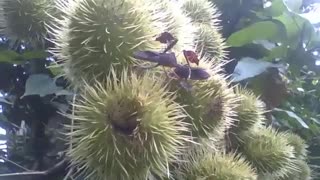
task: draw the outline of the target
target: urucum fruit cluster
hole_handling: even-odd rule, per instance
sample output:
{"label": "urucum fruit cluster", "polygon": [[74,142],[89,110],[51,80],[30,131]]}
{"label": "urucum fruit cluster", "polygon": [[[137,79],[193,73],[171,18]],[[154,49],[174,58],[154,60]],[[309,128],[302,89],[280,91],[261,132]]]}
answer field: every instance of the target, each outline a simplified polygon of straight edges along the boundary
{"label": "urucum fruit cluster", "polygon": [[48,50],[59,60],[65,76],[77,93],[73,106],[73,112],[68,115],[73,123],[67,126],[70,148],[66,151],[74,174],[93,180],[132,180],[155,179],[195,180],[311,180],[311,173],[306,161],[307,149],[305,142],[298,136],[288,132],[280,132],[265,125],[265,110],[263,102],[251,92],[240,87],[231,85],[221,68],[226,61],[226,46],[220,33],[219,12],[212,2],[205,0],[0,0],[3,31],[11,38],[16,38],[38,44],[42,44],[46,41],[54,42],[54,46]]}

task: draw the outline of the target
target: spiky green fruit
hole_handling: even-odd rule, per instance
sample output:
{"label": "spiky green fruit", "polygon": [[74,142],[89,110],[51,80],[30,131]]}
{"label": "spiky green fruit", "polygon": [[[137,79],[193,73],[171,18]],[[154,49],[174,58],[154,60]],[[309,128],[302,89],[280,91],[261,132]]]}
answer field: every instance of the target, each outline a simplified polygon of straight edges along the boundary
{"label": "spiky green fruit", "polygon": [[239,150],[246,158],[257,170],[261,174],[271,174],[278,177],[284,177],[292,171],[298,170],[294,163],[295,162],[294,149],[287,140],[287,136],[285,133],[279,132],[269,127],[265,128],[254,129],[243,133],[242,132],[240,136],[242,143]]}
{"label": "spiky green fruit", "polygon": [[215,61],[222,61],[226,59],[227,52],[226,51],[226,46],[224,41],[225,41],[219,31],[221,29],[217,28],[216,30],[217,26],[212,26],[205,24],[195,24],[198,28],[197,32],[196,33],[197,35],[195,39],[196,43],[197,43],[196,48],[198,53],[202,56],[207,56],[211,58]]}
{"label": "spiky green fruit", "polygon": [[140,0],[80,0],[72,1],[58,0],[57,6],[64,11],[63,20],[56,19],[56,24],[50,28],[55,37],[54,41],[57,47],[51,50],[64,64],[66,76],[75,86],[80,84],[82,79],[89,81],[95,78],[101,80],[105,78],[108,73],[111,66],[117,69],[121,69],[135,63],[132,56],[134,52],[144,50],[159,50],[161,44],[155,41],[156,36],[162,33],[162,29],[163,23],[159,20],[162,15],[151,9],[157,6],[150,1]]}
{"label": "spiky green fruit", "polygon": [[307,155],[307,149],[308,147],[304,139],[302,139],[299,135],[292,133],[288,133],[287,136],[287,141],[288,141],[290,145],[294,147],[294,153],[296,157],[296,158],[301,159],[305,159]]}
{"label": "spiky green fruit", "polygon": [[201,57],[206,56],[210,57],[212,60],[221,61],[225,60],[227,54],[225,40],[220,33],[221,27],[219,24],[219,19],[220,14],[216,8],[212,3],[207,0],[180,0],[181,8],[186,15],[192,20],[193,26],[197,28],[195,40],[196,42],[196,49],[198,53],[199,53]]}
{"label": "spiky green fruit", "polygon": [[179,3],[169,0],[147,0],[155,2],[156,6],[157,7],[154,7],[153,11],[157,11],[157,13],[161,14],[160,20],[163,22],[164,26],[162,27],[164,32],[170,32],[174,37],[178,39],[178,40],[177,44],[172,48],[176,52],[180,52],[183,50],[193,50],[195,47],[195,37],[197,29],[192,25],[191,20],[189,17],[187,17],[179,7]]}
{"label": "spiky green fruit", "polygon": [[220,64],[213,63],[212,61],[201,59],[199,63],[199,67],[206,69],[210,76],[207,80],[202,80],[196,81],[190,80],[185,83],[190,84],[190,89],[181,87],[181,81],[172,81],[173,89],[178,91],[178,95],[177,102],[184,106],[184,108],[189,115],[191,116],[187,118],[188,122],[192,124],[193,135],[198,137],[213,138],[213,140],[221,140],[224,136],[226,130],[230,128],[233,123],[234,112],[234,108],[236,104],[237,99],[234,95],[232,88],[227,87],[230,85],[226,82],[226,78],[221,74],[221,69]]}
{"label": "spiky green fruit", "polygon": [[239,132],[239,131],[243,131],[248,130],[255,127],[259,127],[264,123],[265,119],[264,112],[265,114],[265,106],[263,102],[252,92],[248,90],[244,89],[240,87],[236,87],[235,89],[235,93],[236,95],[239,99],[238,105],[235,110],[237,113],[236,117],[237,121],[235,123],[234,129]]}
{"label": "spiky green fruit", "polygon": [[38,45],[43,46],[45,39],[47,36],[46,24],[50,24],[52,20],[51,16],[55,16],[56,10],[53,5],[53,0],[0,0],[0,21],[1,27],[0,32],[8,36],[12,41],[18,40],[22,40]]}
{"label": "spiky green fruit", "polygon": [[254,180],[258,178],[254,170],[246,160],[239,155],[233,153],[225,154],[227,153],[215,152],[214,150],[207,147],[200,146],[196,146],[185,155],[184,156],[183,160],[176,170],[175,174],[177,180],[197,180],[201,179],[206,180]]}
{"label": "spiky green fruit", "polygon": [[98,180],[113,179],[132,179],[137,180],[146,179],[149,171],[161,177],[165,176],[168,171],[168,164],[176,159],[183,149],[183,144],[191,139],[186,135],[188,130],[188,124],[181,121],[186,117],[180,105],[174,102],[174,94],[167,91],[164,82],[157,78],[152,74],[148,73],[139,76],[123,72],[119,78],[114,72],[108,77],[106,83],[100,83],[96,81],[94,86],[85,85],[78,100],[74,105],[74,115],[70,115],[70,118],[74,119],[73,131],[69,134],[71,143],[73,148],[68,152],[73,166],[77,167],[86,174],[88,179]]}
{"label": "spiky green fruit", "polygon": [[181,7],[184,12],[187,16],[191,18],[192,22],[195,23],[206,24],[214,26],[218,24],[219,23],[219,19],[220,14],[212,2],[210,2],[207,0],[179,0],[180,4],[181,2]]}
{"label": "spiky green fruit", "polygon": [[310,168],[306,162],[302,160],[299,160],[295,162],[296,167],[297,165],[298,171],[292,171],[287,177],[283,178],[280,179],[283,180],[311,180],[312,175],[311,170]]}
{"label": "spiky green fruit", "polygon": [[311,180],[312,178],[312,173],[310,168],[306,162],[302,160],[298,160],[294,162],[297,169],[296,171],[292,171],[287,174],[287,176],[283,177],[279,177],[272,175],[269,174],[265,175],[260,175],[258,179],[259,180]]}

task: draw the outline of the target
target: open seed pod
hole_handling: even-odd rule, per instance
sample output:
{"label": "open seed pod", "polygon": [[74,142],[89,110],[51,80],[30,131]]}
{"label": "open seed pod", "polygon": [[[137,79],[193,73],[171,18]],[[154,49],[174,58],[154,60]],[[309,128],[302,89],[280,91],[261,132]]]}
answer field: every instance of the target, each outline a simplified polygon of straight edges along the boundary
{"label": "open seed pod", "polygon": [[167,92],[164,82],[155,77],[154,75],[147,73],[138,77],[134,74],[130,75],[124,70],[119,77],[112,69],[113,73],[107,77],[106,83],[101,83],[96,81],[94,86],[88,85],[84,86],[79,98],[74,105],[74,115],[69,115],[74,121],[73,125],[70,127],[73,131],[68,134],[73,148],[67,152],[71,160],[71,164],[79,169],[89,179],[97,180],[114,179],[129,179],[138,180],[145,179],[150,172],[158,176],[163,177],[167,175],[169,162],[174,162],[183,149],[183,145],[186,141],[190,141],[189,137],[185,135],[188,131],[188,124],[181,121],[186,117],[181,107],[174,102],[174,94]]}
{"label": "open seed pod", "polygon": [[102,82],[109,72],[111,65],[116,69],[122,69],[138,62],[132,58],[134,52],[148,50],[159,50],[161,44],[155,41],[156,36],[162,33],[163,28],[158,28],[164,26],[162,21],[160,21],[161,15],[151,9],[157,6],[152,1],[138,0],[81,0],[72,1],[58,0],[58,2],[56,6],[64,12],[63,19],[55,19],[55,25],[50,27],[57,48],[50,49],[63,63],[65,70],[65,74],[74,86],[81,86],[82,79],[89,81],[95,78]]}

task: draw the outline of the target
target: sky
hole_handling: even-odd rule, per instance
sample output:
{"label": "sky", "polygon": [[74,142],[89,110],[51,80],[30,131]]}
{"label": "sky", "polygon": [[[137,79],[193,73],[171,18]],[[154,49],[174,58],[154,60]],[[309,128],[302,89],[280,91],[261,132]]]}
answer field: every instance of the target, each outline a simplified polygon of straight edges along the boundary
{"label": "sky", "polygon": [[319,1],[319,3],[315,3],[314,6],[314,10],[310,12],[305,14],[302,14],[300,15],[306,18],[313,24],[315,24],[320,23],[320,0]]}

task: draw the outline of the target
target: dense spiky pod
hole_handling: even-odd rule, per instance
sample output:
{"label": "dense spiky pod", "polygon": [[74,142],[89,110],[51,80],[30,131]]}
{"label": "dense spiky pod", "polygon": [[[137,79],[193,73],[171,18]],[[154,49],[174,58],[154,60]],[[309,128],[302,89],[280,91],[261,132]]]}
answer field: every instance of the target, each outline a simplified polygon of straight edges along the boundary
{"label": "dense spiky pod", "polygon": [[210,180],[256,180],[257,176],[254,170],[246,160],[239,155],[232,153],[227,154],[219,152],[215,152],[215,150],[208,147],[201,146],[195,146],[184,156],[183,160],[174,173],[177,180],[197,180],[201,179]]}
{"label": "dense spiky pod", "polygon": [[312,173],[310,168],[306,162],[302,160],[298,160],[294,162],[294,163],[297,168],[297,170],[296,171],[292,171],[287,174],[287,176],[283,177],[278,177],[270,174],[262,175],[259,176],[258,180],[311,180],[312,178]]}
{"label": "dense spiky pod", "polygon": [[43,46],[47,33],[45,26],[46,24],[50,24],[52,20],[51,16],[55,15],[56,11],[53,5],[53,0],[0,0],[0,22],[1,26],[0,33],[4,34],[14,41],[19,40],[23,40],[31,43],[37,45]]}
{"label": "dense spiky pod", "polygon": [[282,180],[311,180],[312,174],[311,170],[307,163],[306,162],[302,160],[299,160],[295,162],[296,167],[297,165],[298,171],[292,171],[287,177],[279,179]]}
{"label": "dense spiky pod", "polygon": [[89,81],[94,78],[101,80],[105,78],[108,73],[111,66],[117,69],[121,69],[138,61],[134,61],[132,56],[134,52],[144,50],[159,50],[161,44],[155,41],[156,36],[163,32],[163,23],[159,20],[162,15],[151,9],[157,6],[150,1],[138,0],[82,0],[70,1],[58,0],[57,6],[64,12],[63,20],[56,19],[56,25],[50,27],[52,33],[55,37],[54,41],[57,47],[51,50],[64,64],[66,76],[74,85],[80,84],[80,80],[84,79]]}
{"label": "dense spiky pod", "polygon": [[240,87],[235,87],[235,92],[236,96],[240,99],[239,101],[239,105],[237,106],[235,111],[237,112],[236,118],[238,121],[236,122],[236,126],[234,126],[234,129],[239,132],[239,131],[243,131],[248,130],[255,127],[259,127],[264,124],[265,118],[264,114],[265,112],[265,106],[263,102],[252,92],[249,90],[244,89]]}
{"label": "dense spiky pod", "polygon": [[195,40],[197,44],[196,46],[196,50],[200,55],[201,56],[207,56],[213,58],[213,60],[217,61],[221,61],[226,59],[227,52],[226,51],[226,46],[223,38],[219,31],[219,29],[216,29],[217,25],[216,26],[212,26],[205,24],[194,24],[198,27]]}
{"label": "dense spiky pod", "polygon": [[179,7],[179,3],[174,2],[176,1],[166,0],[148,0],[154,2],[158,5],[151,10],[156,11],[157,11],[157,13],[161,14],[161,18],[159,19],[163,22],[164,26],[164,28],[163,26],[165,32],[170,32],[174,37],[178,39],[178,40],[177,44],[172,48],[177,52],[181,52],[183,50],[193,50],[195,47],[195,36],[197,31],[197,27],[194,27],[191,22],[191,19],[185,15]]}
{"label": "dense spiky pod", "polygon": [[186,15],[191,18],[192,22],[194,23],[207,24],[213,26],[217,25],[219,22],[218,17],[219,19],[220,14],[216,8],[212,3],[207,0],[179,0],[180,4],[181,4],[181,8]]}
{"label": "dense spiky pod", "polygon": [[242,154],[245,155],[246,159],[257,169],[260,174],[271,174],[278,177],[284,177],[288,175],[292,171],[298,170],[294,163],[295,162],[294,149],[287,140],[285,133],[278,132],[268,126],[267,128],[262,128],[251,130],[241,134],[242,143],[239,149]]}
{"label": "dense spiky pod", "polygon": [[224,76],[220,74],[221,69],[220,66],[222,64],[216,64],[211,61],[201,59],[199,63],[199,67],[206,69],[210,76],[207,80],[202,80],[196,81],[190,80],[186,82],[190,85],[190,89],[181,87],[181,81],[177,82],[173,81],[173,87],[175,90],[178,89],[178,96],[177,100],[180,104],[185,106],[186,112],[191,116],[186,119],[193,125],[193,130],[194,136],[207,137],[211,137],[215,139],[215,140],[219,140],[224,137],[225,130],[229,129],[233,123],[234,109],[237,99],[234,95],[233,90],[227,86],[229,85]]}
{"label": "dense spiky pod", "polygon": [[100,180],[111,179],[131,179],[138,180],[145,179],[149,171],[161,177],[167,174],[169,162],[175,161],[177,156],[183,148],[183,144],[191,138],[182,134],[187,134],[188,128],[188,124],[181,121],[185,116],[180,106],[173,101],[174,94],[167,92],[163,81],[157,80],[155,76],[149,73],[138,76],[133,74],[129,76],[128,72],[123,72],[119,78],[114,72],[108,77],[105,84],[96,81],[94,86],[85,85],[83,89],[78,101],[74,104],[75,109],[74,114],[69,116],[74,120],[73,131],[69,134],[73,148],[68,152],[73,166],[77,167],[87,175],[88,179]]}
{"label": "dense spiky pod", "polygon": [[221,28],[219,24],[219,19],[220,14],[216,8],[212,3],[207,0],[180,0],[181,8],[186,15],[192,20],[193,26],[197,27],[196,38],[196,49],[197,53],[199,53],[201,57],[206,56],[210,57],[213,60],[220,61],[225,60],[227,53],[225,50],[227,46],[224,41],[225,41],[220,32]]}
{"label": "dense spiky pod", "polygon": [[290,145],[294,147],[294,151],[296,158],[301,159],[305,159],[307,155],[307,147],[308,147],[304,139],[302,139],[299,135],[292,133],[288,133],[287,136],[287,141],[288,141]]}

